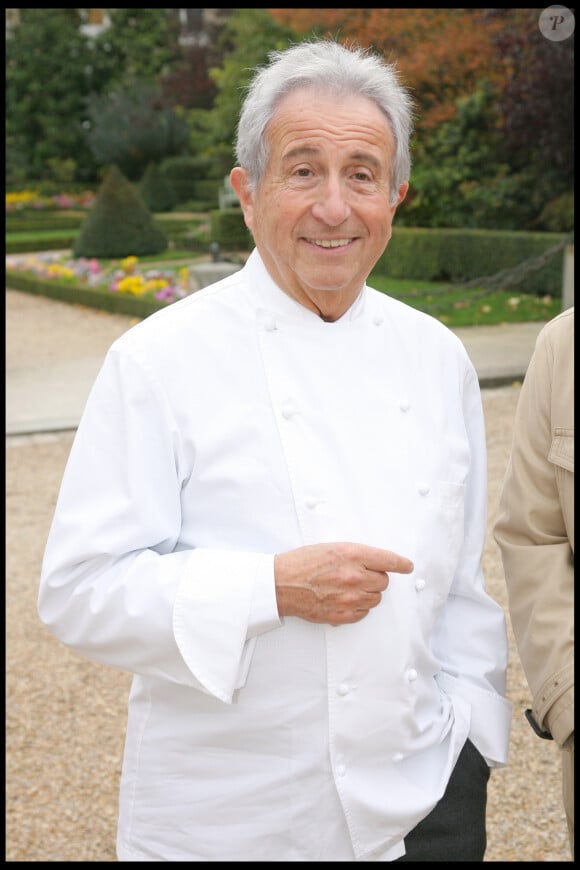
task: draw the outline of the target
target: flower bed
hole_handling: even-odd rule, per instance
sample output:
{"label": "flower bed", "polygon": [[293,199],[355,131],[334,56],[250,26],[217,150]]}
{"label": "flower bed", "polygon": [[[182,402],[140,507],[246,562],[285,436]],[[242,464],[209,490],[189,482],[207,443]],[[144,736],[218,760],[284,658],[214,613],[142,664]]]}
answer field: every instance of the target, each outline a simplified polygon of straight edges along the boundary
{"label": "flower bed", "polygon": [[57,252],[48,252],[29,255],[11,255],[6,258],[7,271],[23,272],[49,281],[56,280],[60,283],[64,282],[137,297],[149,297],[163,303],[168,304],[188,294],[189,290],[189,274],[187,265],[179,268],[169,267],[161,269],[140,267],[138,257],[132,256],[104,265],[95,258],[72,258]]}
{"label": "flower bed", "polygon": [[93,191],[85,191],[79,194],[63,192],[49,196],[43,196],[36,190],[23,190],[5,193],[5,212],[20,211],[29,209],[38,210],[61,209],[89,209],[94,203],[96,195]]}
{"label": "flower bed", "polygon": [[28,255],[10,255],[6,257],[6,283],[9,287],[78,304],[85,304],[115,312],[145,316],[185,296],[190,292],[189,271],[188,266],[156,268],[148,268],[140,264],[137,257],[132,256],[105,264],[94,258],[74,258],[55,251]]}

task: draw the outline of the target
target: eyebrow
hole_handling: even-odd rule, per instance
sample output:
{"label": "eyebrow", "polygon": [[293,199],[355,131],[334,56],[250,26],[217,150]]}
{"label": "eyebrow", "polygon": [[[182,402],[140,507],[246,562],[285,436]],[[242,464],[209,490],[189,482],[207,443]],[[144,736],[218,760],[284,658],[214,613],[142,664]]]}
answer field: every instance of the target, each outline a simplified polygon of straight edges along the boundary
{"label": "eyebrow", "polygon": [[[321,150],[313,146],[298,146],[291,149],[283,155],[283,161],[286,162],[298,158],[304,158],[318,155]],[[358,151],[349,155],[349,159],[354,162],[370,165],[376,170],[381,169],[381,163],[376,157],[368,152]]]}
{"label": "eyebrow", "polygon": [[312,146],[300,146],[293,148],[284,154],[282,159],[286,162],[293,159],[315,155],[319,153],[319,149]]}

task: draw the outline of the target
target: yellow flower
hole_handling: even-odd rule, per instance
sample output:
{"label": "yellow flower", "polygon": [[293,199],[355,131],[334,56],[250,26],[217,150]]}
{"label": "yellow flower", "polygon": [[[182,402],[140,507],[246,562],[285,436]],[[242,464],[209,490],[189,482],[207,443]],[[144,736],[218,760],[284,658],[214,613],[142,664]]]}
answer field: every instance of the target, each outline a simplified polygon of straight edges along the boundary
{"label": "yellow flower", "polygon": [[135,256],[129,256],[121,260],[120,266],[127,274],[131,274],[135,269],[139,259]]}
{"label": "yellow flower", "polygon": [[33,201],[38,198],[39,194],[38,191],[24,190],[25,191],[11,192],[7,192],[5,195],[6,204],[24,204]]}
{"label": "yellow flower", "polygon": [[60,277],[73,278],[75,277],[74,272],[71,268],[63,266],[57,263],[47,265],[46,272],[49,277]]}
{"label": "yellow flower", "polygon": [[147,292],[154,292],[164,288],[167,283],[166,279],[162,278],[148,280],[145,286]]}
{"label": "yellow flower", "polygon": [[132,295],[139,296],[143,294],[146,290],[146,285],[141,275],[130,276],[129,274],[128,276],[120,280],[117,288],[119,292],[127,293]]}

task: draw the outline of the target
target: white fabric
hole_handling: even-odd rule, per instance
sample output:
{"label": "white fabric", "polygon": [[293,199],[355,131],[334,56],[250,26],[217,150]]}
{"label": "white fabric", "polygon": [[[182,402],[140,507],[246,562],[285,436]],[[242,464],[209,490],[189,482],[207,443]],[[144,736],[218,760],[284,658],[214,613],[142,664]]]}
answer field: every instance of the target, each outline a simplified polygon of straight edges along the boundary
{"label": "white fabric", "polygon": [[[504,613],[486,594],[480,563],[486,530],[486,463],[484,426],[477,376],[459,339],[439,322],[367,287],[342,319],[329,324],[287,296],[271,281],[256,251],[241,271],[144,320],[114,343],[94,384],[69,458],[45,554],[39,597],[39,616],[61,640],[92,660],[133,672],[121,790],[118,847],[119,860],[391,860],[404,853],[403,838],[436,804],[468,734],[492,766],[506,763],[511,711],[504,696],[507,647]],[[278,616],[273,578],[273,555],[311,542],[355,541],[397,551],[415,562],[413,575],[392,575],[381,604],[359,623],[334,627]]]}

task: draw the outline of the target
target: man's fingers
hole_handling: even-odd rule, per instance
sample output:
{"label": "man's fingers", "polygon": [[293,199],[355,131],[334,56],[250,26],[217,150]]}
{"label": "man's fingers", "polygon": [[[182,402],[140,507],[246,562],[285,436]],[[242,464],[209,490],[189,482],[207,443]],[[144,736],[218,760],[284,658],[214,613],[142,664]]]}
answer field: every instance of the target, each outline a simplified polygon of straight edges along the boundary
{"label": "man's fingers", "polygon": [[403,574],[411,573],[414,569],[414,563],[406,557],[394,552],[377,548],[364,546],[362,549],[362,560],[365,568],[372,571],[382,572],[405,573]]}
{"label": "man's fingers", "polygon": [[389,573],[409,574],[415,569],[411,560],[397,553],[376,547],[354,543],[341,542],[305,546],[276,556],[274,563],[277,603],[280,616],[297,616],[313,622],[326,622],[333,624],[357,621],[363,618],[369,610],[380,603],[382,594],[389,587]]}

